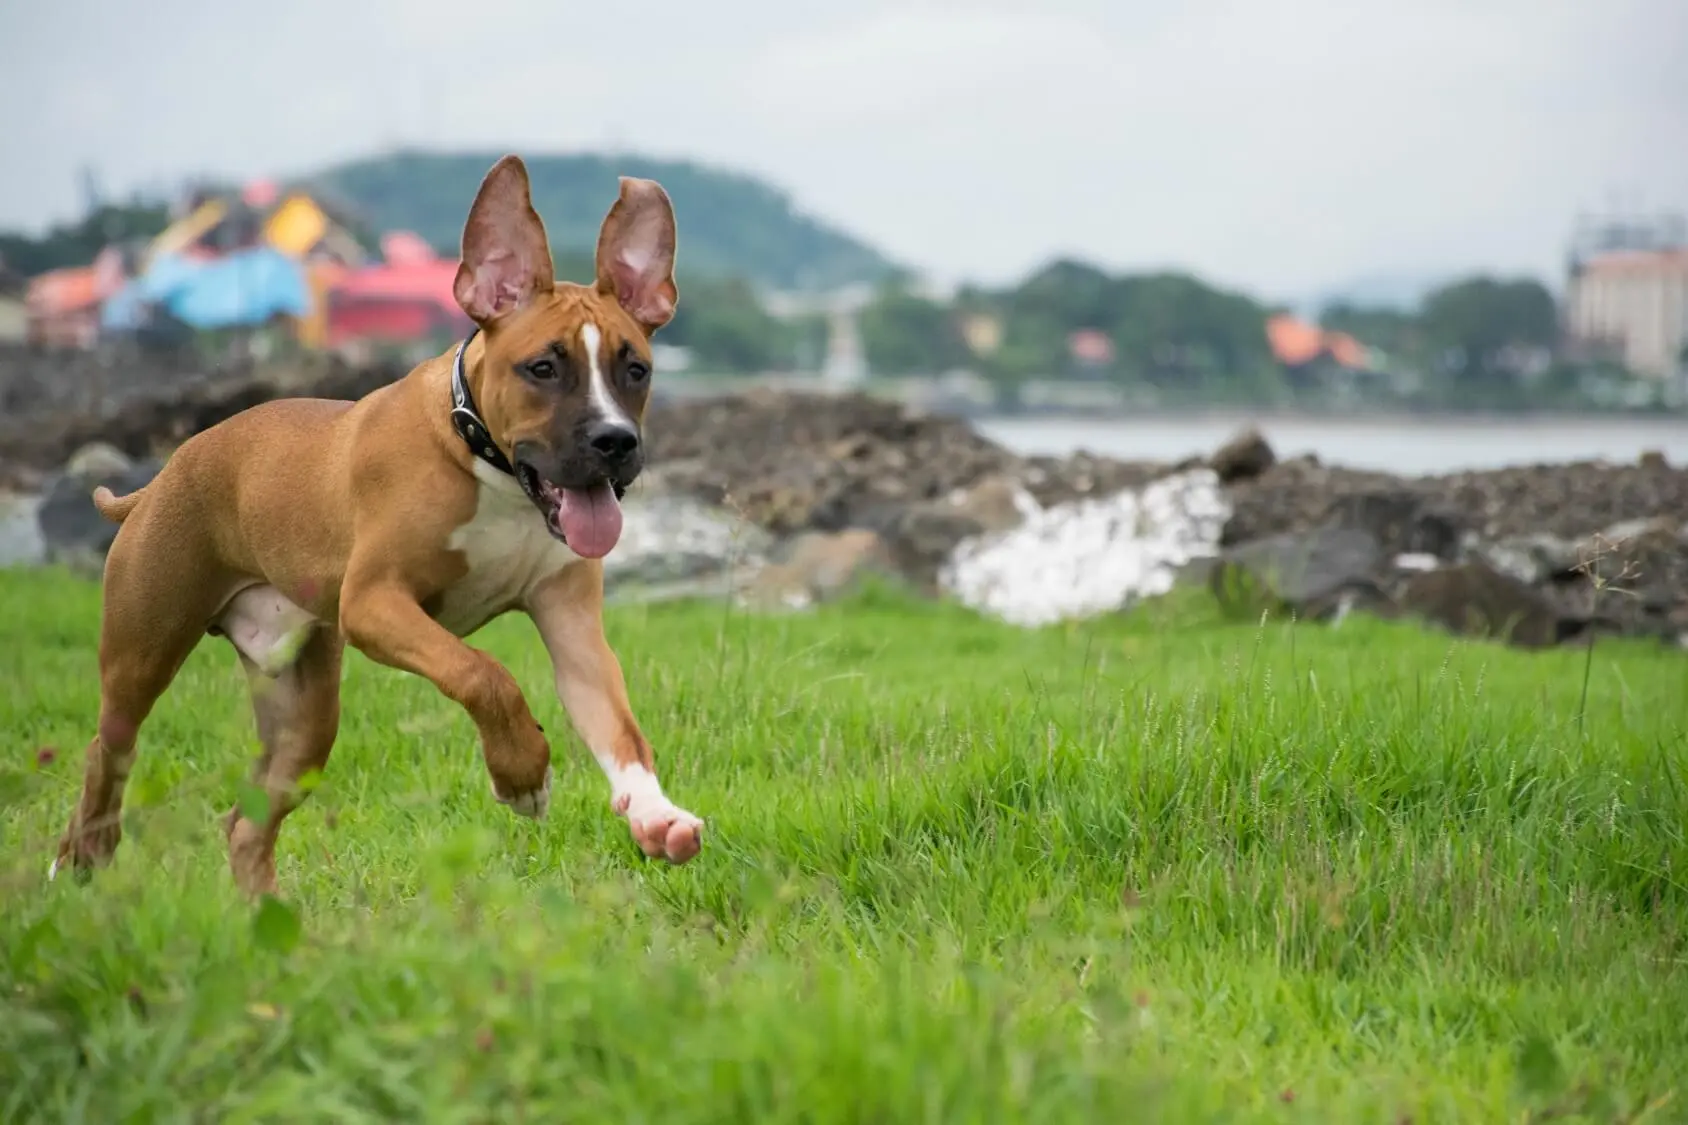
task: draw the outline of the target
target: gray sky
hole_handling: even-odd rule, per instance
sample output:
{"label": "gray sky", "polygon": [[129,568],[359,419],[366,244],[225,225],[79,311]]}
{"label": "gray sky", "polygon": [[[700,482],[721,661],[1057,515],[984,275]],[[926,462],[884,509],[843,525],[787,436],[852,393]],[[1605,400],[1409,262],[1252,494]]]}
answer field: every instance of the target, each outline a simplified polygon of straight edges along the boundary
{"label": "gray sky", "polygon": [[1637,194],[1644,207],[1688,209],[1688,0],[1052,0],[1025,2],[698,0],[295,0],[272,6],[198,0],[6,2],[0,5],[0,226],[34,227],[77,211],[79,166],[92,161],[111,191],[192,171],[292,173],[396,143],[541,151],[615,144],[757,171],[792,192],[799,204],[942,279],[1005,280],[1061,252],[1120,268],[1178,265],[1267,296],[1292,296],[1358,275],[1483,267],[1537,272],[1556,282],[1566,235],[1578,209]]}

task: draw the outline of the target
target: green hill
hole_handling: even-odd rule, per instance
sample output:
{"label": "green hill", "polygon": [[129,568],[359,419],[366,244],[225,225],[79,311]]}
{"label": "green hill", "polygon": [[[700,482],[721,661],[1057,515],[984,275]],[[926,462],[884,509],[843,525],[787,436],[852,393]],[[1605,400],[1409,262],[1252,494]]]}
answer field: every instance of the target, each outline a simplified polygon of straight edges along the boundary
{"label": "green hill", "polygon": [[[898,268],[875,249],[799,211],[787,194],[756,178],[688,162],[629,156],[523,154],[530,173],[535,206],[546,223],[562,275],[573,277],[579,261],[593,249],[603,216],[616,196],[618,175],[654,178],[664,185],[675,205],[680,228],[680,269],[683,275],[739,278],[780,289],[812,289],[883,278]],[[435,153],[404,151],[335,166],[305,180],[355,210],[362,221],[378,229],[409,229],[441,248],[456,251],[466,210],[485,172],[502,152]]]}

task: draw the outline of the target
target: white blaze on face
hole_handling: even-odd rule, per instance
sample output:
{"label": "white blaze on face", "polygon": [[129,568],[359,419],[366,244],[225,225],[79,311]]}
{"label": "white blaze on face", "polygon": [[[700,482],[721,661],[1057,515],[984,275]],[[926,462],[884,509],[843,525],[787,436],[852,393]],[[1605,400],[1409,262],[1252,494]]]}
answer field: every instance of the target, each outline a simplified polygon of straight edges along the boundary
{"label": "white blaze on face", "polygon": [[636,431],[636,426],[611,393],[605,373],[602,352],[602,336],[598,327],[592,322],[586,322],[580,328],[580,337],[589,365],[588,401],[601,418],[607,421],[622,424]]}

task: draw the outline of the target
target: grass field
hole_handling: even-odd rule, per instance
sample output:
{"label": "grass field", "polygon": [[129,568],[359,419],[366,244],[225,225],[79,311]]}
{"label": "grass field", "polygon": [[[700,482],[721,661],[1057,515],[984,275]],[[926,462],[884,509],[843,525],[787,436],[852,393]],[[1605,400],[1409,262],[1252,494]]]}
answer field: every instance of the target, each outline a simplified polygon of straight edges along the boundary
{"label": "grass field", "polygon": [[232,890],[217,824],[255,747],[241,677],[226,646],[204,644],[145,728],[118,862],[86,886],[42,878],[73,798],[96,711],[97,587],[67,577],[0,575],[5,641],[0,644],[0,1120],[66,1122],[1180,1122],[1683,1121],[1688,1110],[1688,658],[1652,647],[1602,645],[1587,672],[1582,651],[1527,654],[1355,619],[1336,629],[1218,619],[1199,604],[1155,607],[1113,621],[1028,633],[878,593],[804,617],[753,616],[709,605],[616,608],[608,624],[671,796],[709,821],[703,855],[682,870],[645,863],[609,810],[602,776],[564,730],[542,649],[526,622],[506,618],[478,636],[525,684],[562,765],[548,821],[522,822],[490,799],[469,721],[424,683],[349,656],[341,739],[319,790],[289,822],[280,851],[281,901],[254,912]]}

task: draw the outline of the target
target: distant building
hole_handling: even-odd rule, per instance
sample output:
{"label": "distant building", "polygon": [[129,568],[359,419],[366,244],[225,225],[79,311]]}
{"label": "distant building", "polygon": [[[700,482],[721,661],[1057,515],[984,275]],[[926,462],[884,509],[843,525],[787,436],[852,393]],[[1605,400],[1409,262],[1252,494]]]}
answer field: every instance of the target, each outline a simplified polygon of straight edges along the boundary
{"label": "distant building", "polygon": [[1287,314],[1269,316],[1266,325],[1267,341],[1274,357],[1285,368],[1297,371],[1309,369],[1322,362],[1352,371],[1365,372],[1378,370],[1380,358],[1353,337],[1345,333],[1326,330],[1317,325]]}
{"label": "distant building", "polygon": [[26,339],[28,322],[25,298],[27,287],[26,279],[10,270],[4,261],[0,258],[0,344],[20,343]]}
{"label": "distant building", "polygon": [[974,355],[982,357],[990,356],[999,350],[1003,342],[1004,330],[1001,318],[985,313],[975,313],[963,317],[961,324],[961,333],[968,348]]}
{"label": "distant building", "polygon": [[1080,329],[1069,333],[1067,340],[1068,357],[1075,369],[1082,372],[1092,372],[1106,369],[1114,362],[1116,353],[1114,342],[1106,333],[1096,329]]}
{"label": "distant building", "polygon": [[1635,373],[1659,379],[1676,378],[1685,369],[1684,350],[1688,345],[1688,245],[1664,248],[1604,250],[1586,258],[1574,259],[1567,284],[1565,306],[1566,330],[1574,342],[1587,350],[1605,350]]}
{"label": "distant building", "polygon": [[29,342],[42,348],[86,349],[93,346],[99,338],[101,309],[105,301],[124,285],[122,254],[118,247],[106,247],[89,266],[58,269],[31,277],[25,296],[26,332]]}

